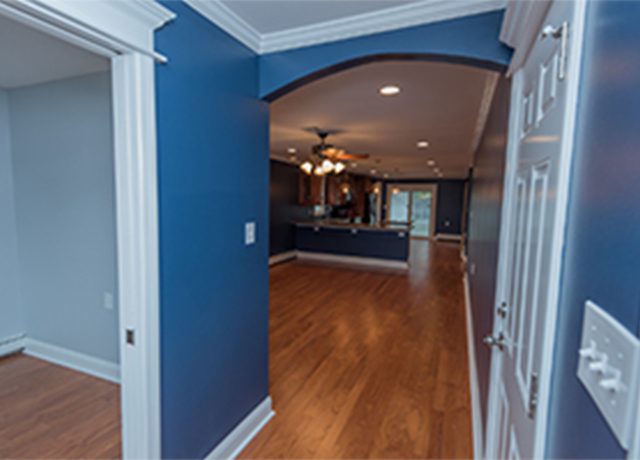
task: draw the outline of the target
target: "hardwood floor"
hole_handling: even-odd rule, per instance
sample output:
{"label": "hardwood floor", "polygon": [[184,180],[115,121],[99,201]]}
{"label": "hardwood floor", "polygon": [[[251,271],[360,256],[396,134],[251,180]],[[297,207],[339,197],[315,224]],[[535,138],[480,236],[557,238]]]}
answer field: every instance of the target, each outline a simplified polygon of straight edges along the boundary
{"label": "hardwood floor", "polygon": [[461,266],[458,245],[415,241],[412,245],[412,267],[409,273],[378,272],[291,262],[271,268],[270,343],[270,367],[271,389],[276,416],[241,454],[242,458],[472,458],[470,403]]}
{"label": "hardwood floor", "polygon": [[119,391],[118,385],[20,354],[0,359],[0,458],[121,458],[120,412]]}

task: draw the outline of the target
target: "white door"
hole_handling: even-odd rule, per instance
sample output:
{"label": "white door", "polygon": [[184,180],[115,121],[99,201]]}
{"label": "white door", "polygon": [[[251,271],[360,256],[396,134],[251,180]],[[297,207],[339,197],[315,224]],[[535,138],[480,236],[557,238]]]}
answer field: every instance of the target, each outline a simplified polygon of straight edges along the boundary
{"label": "white door", "polygon": [[486,338],[486,343],[493,346],[491,391],[486,454],[488,458],[538,458],[543,456],[552,347],[554,336],[563,232],[564,228],[577,89],[579,44],[574,41],[581,34],[584,5],[571,1],[554,1],[540,31],[523,66],[515,73],[512,94],[512,108],[517,114],[510,129],[511,143],[510,166],[507,173],[506,190],[510,197],[501,236],[503,241],[496,300],[499,304],[492,336]]}

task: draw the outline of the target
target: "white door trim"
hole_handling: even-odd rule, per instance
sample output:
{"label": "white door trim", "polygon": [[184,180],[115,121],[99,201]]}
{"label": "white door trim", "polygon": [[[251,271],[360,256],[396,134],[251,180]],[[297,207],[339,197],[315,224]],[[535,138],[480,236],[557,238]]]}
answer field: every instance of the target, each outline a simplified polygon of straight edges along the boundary
{"label": "white door trim", "polygon": [[[111,59],[112,67],[118,271],[120,317],[120,339],[123,457],[128,458],[160,458],[160,453],[159,289],[155,95],[154,76],[154,60],[167,60],[153,50],[153,32],[176,15],[151,0],[119,2],[107,1],[15,0],[9,3],[0,1],[0,14],[13,18],[34,28]],[[126,329],[135,330],[135,346],[126,345]]]}
{"label": "white door trim", "polygon": [[[557,204],[552,253],[552,263],[550,267],[549,302],[541,360],[539,396],[535,428],[534,458],[544,458],[545,454],[553,361],[562,264],[562,256],[566,227],[566,219],[570,180],[570,171],[573,157],[574,135],[577,113],[577,104],[579,88],[586,6],[586,0],[576,0],[574,17],[570,25],[571,53],[568,60],[567,73],[572,76],[567,80],[567,108],[564,120],[564,133],[561,148],[561,160],[559,164],[559,181],[556,193]],[[536,24],[538,31],[528,34],[529,40],[520,40],[517,46],[524,49],[525,56],[516,68],[510,69],[514,74],[514,82],[512,90],[507,161],[504,186],[505,198],[513,195],[515,172],[515,163],[520,130],[520,109],[517,96],[520,82],[519,72],[527,61],[527,54],[534,40],[538,39],[541,24],[540,20],[527,22],[521,15],[540,13],[537,8],[517,11],[515,6],[516,12],[506,14],[511,21],[519,21],[524,24]],[[497,439],[497,389],[500,376],[501,360],[500,351],[493,350],[492,358],[489,409],[488,414],[485,457],[493,459],[495,451],[493,440]],[[509,216],[503,214],[501,219],[499,264],[496,291],[496,303],[500,303],[505,296],[506,288],[504,278],[509,238],[508,229]],[[503,202],[503,211],[511,209],[506,207],[511,200],[506,198]],[[548,7],[544,2],[540,2],[539,8],[545,8],[545,15]],[[494,334],[499,323],[497,320],[494,324]],[[511,2],[515,5],[519,2]]]}

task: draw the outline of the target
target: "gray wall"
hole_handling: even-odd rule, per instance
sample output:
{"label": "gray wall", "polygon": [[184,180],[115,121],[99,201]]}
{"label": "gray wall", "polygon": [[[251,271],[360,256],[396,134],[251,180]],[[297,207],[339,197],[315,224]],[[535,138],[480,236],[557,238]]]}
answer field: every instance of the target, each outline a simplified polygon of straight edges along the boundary
{"label": "gray wall", "polygon": [[10,146],[10,138],[8,96],[5,91],[0,90],[0,238],[0,341],[21,334],[24,330],[20,302],[16,224],[14,201],[14,189],[12,171],[12,162]]}
{"label": "gray wall", "polygon": [[473,320],[476,356],[483,420],[486,420],[490,367],[490,352],[482,343],[482,337],[492,330],[495,306],[495,292],[497,269],[499,237],[507,138],[510,92],[510,81],[501,77],[498,83],[486,127],[474,160],[469,207],[468,254],[469,267],[475,264],[475,274],[469,273],[469,283]]}
{"label": "gray wall", "polygon": [[108,73],[100,73],[9,91],[9,98],[21,285],[26,328],[29,337],[113,362],[118,362],[118,329],[117,304],[111,311],[103,307],[103,296],[106,291],[116,295],[116,249],[114,184],[110,78]]}

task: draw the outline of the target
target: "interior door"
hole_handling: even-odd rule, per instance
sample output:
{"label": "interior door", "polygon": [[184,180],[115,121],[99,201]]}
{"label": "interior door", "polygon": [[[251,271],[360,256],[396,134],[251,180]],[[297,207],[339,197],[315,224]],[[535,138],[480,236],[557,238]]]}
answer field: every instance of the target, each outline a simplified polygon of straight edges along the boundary
{"label": "interior door", "polygon": [[512,106],[519,105],[515,126],[511,126],[510,136],[517,136],[511,144],[513,149],[511,168],[507,175],[511,197],[503,228],[503,238],[507,238],[500,268],[497,295],[498,306],[493,335],[485,338],[485,343],[494,347],[489,417],[486,454],[488,458],[534,458],[543,456],[551,354],[554,332],[562,243],[569,175],[573,121],[567,110],[575,110],[575,101],[578,60],[572,54],[579,44],[573,42],[581,29],[581,20],[576,21],[580,7],[576,2],[554,1],[551,6],[538,36],[523,67],[516,72],[512,96]]}

